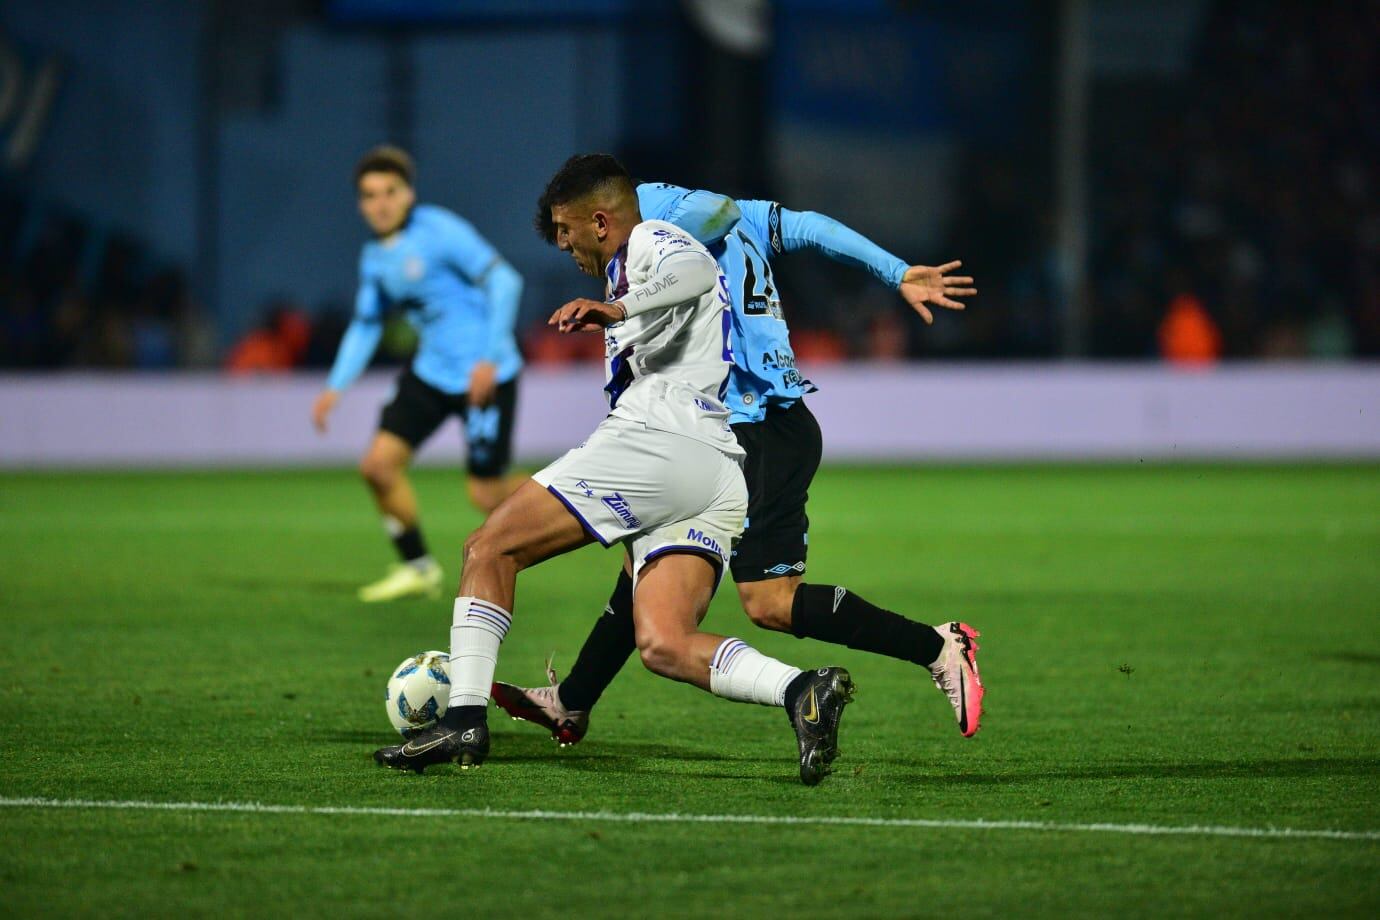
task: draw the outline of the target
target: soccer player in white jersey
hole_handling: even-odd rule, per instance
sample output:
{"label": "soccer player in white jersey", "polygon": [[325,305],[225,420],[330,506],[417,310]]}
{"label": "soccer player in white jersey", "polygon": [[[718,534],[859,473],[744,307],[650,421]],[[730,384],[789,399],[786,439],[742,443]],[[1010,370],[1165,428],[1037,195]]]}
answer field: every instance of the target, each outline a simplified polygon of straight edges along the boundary
{"label": "soccer player in white jersey", "polygon": [[562,306],[549,320],[563,332],[604,332],[609,414],[587,441],[533,476],[466,541],[462,579],[452,622],[450,705],[437,726],[412,740],[374,753],[380,765],[420,771],[442,761],[477,766],[490,752],[486,714],[499,646],[512,621],[516,576],[523,568],[592,542],[623,545],[632,584],[636,645],[646,668],[728,699],[785,708],[797,735],[800,779],[807,784],[819,783],[837,756],[837,723],[854,690],[848,671],[834,666],[804,672],[762,654],[739,640],[698,630],[742,527],[748,498],[740,467],[742,455],[722,401],[731,360],[729,297],[717,264],[702,245],[670,223],[642,220],[632,179],[613,157],[597,154],[572,157],[551,180],[543,196],[556,229],[556,243],[585,273],[606,278],[607,301],[579,299]]}

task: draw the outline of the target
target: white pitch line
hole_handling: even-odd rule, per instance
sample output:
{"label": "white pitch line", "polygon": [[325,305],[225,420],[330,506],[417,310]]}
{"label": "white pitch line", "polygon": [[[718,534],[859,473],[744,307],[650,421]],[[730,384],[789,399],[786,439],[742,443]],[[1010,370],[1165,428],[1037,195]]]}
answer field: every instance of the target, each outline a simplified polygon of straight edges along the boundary
{"label": "white pitch line", "polygon": [[883,828],[960,829],[990,831],[1083,832],[1157,836],[1193,836],[1380,841],[1380,830],[1347,830],[1217,826],[1203,825],[1179,826],[1103,823],[1065,823],[1011,820],[961,820],[843,816],[775,816],[771,815],[589,812],[570,811],[326,806],[280,805],[249,802],[170,802],[29,798],[0,798],[0,807],[52,809],[86,809],[365,816],[444,817],[527,820],[590,821],[636,824],[651,823],[723,824],[806,826],[849,826]]}

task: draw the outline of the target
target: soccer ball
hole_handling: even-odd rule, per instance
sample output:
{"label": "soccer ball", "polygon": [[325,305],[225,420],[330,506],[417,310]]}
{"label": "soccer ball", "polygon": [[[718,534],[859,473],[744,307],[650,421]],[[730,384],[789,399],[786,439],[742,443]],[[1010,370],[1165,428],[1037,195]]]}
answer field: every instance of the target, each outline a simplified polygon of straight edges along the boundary
{"label": "soccer ball", "polygon": [[386,709],[391,724],[405,738],[410,738],[434,725],[447,708],[450,690],[449,658],[446,653],[432,650],[407,658],[394,669],[386,687]]}

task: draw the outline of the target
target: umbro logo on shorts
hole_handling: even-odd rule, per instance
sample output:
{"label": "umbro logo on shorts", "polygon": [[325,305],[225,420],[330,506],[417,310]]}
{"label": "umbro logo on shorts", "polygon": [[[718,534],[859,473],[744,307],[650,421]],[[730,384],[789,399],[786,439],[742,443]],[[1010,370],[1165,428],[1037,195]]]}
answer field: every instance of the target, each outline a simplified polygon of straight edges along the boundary
{"label": "umbro logo on shorts", "polygon": [[784,563],[776,565],[770,568],[764,569],[764,574],[779,575],[777,576],[786,575],[792,572],[803,573],[806,568],[806,562],[803,561],[790,565]]}

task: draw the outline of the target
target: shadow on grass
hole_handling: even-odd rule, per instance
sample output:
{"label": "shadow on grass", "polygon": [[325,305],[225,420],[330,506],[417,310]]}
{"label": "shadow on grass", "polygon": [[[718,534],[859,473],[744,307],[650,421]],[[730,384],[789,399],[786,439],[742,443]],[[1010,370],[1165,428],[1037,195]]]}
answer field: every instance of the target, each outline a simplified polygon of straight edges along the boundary
{"label": "shadow on grass", "polygon": [[1323,659],[1358,664],[1380,666],[1380,653],[1369,652],[1343,651],[1321,652],[1319,657]]}
{"label": "shadow on grass", "polygon": [[[494,730],[492,741],[494,758],[510,762],[550,761],[577,764],[592,762],[608,768],[631,761],[647,759],[695,762],[731,761],[757,762],[750,758],[733,758],[700,749],[658,743],[603,741],[589,742],[562,749],[545,733],[535,730],[531,732],[508,733]],[[384,732],[360,730],[345,731],[332,730],[317,733],[314,737],[319,742],[359,747],[371,751],[379,747],[400,743],[402,738]]]}
{"label": "shadow on grass", "polygon": [[[1311,778],[1368,777],[1380,775],[1380,757],[1305,757],[1230,761],[1146,762],[1113,762],[1080,766],[1019,769],[975,769],[955,765],[950,757],[927,763],[924,758],[892,756],[870,757],[849,756],[848,751],[838,765],[841,775],[857,769],[879,770],[919,785],[979,786],[1036,784],[1064,780]],[[494,732],[492,760],[496,763],[545,763],[572,770],[633,775],[691,776],[706,779],[739,779],[796,781],[791,747],[783,747],[779,756],[744,756],[664,743],[599,740],[561,749],[543,731],[498,732]],[[354,746],[365,752],[397,742],[394,736],[375,731],[328,731],[315,736],[321,742]],[[763,776],[764,765],[772,775]]]}

